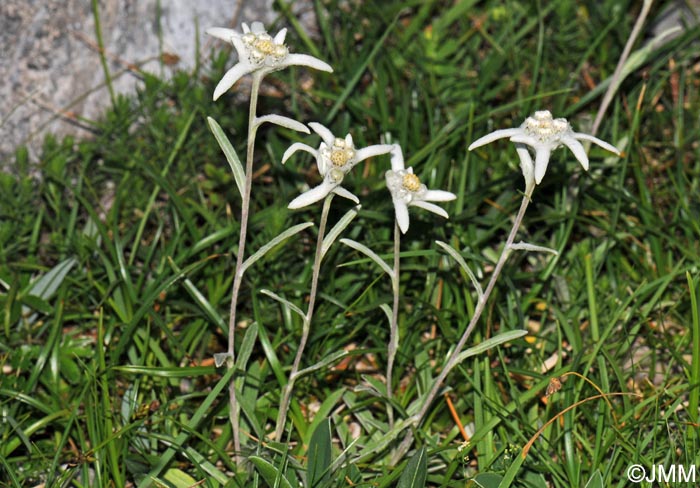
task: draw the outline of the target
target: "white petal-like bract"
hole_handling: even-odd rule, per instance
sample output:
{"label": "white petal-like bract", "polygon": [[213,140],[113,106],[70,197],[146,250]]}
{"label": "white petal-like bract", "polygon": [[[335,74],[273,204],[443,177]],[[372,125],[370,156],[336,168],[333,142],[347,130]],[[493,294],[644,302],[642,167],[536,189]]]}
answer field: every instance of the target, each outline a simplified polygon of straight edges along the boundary
{"label": "white petal-like bract", "polygon": [[[532,116],[528,117],[522,125],[517,128],[497,130],[478,139],[469,146],[469,151],[476,148],[502,138],[508,138],[516,144],[516,149],[520,158],[522,172],[525,179],[527,189],[541,182],[548,167],[551,152],[563,145],[569,148],[585,170],[589,169],[589,160],[584,147],[579,141],[584,140],[592,142],[609,151],[619,155],[619,150],[610,144],[595,137],[587,134],[573,132],[569,123],[563,118],[554,119],[549,111],[544,110],[535,112]],[[531,147],[535,154],[534,165],[526,147]]]}

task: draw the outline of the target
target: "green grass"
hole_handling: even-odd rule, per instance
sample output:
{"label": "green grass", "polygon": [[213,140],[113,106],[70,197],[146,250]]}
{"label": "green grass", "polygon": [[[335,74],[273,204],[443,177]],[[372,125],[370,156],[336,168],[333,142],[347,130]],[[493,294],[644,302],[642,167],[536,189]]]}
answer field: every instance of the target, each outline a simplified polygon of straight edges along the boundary
{"label": "green grass", "polygon": [[[211,103],[212,88],[230,62],[226,52],[216,53],[210,73],[180,73],[169,83],[148,75],[137,98],[116,98],[91,140],[46,140],[37,179],[24,149],[18,148],[12,172],[0,174],[0,365],[0,486],[131,486],[155,479],[163,486],[284,486],[308,479],[320,486],[422,486],[461,486],[473,478],[484,486],[628,486],[626,471],[631,464],[700,465],[698,432],[700,229],[700,105],[696,29],[652,52],[619,87],[598,136],[625,149],[620,159],[592,147],[590,172],[585,173],[566,150],[557,151],[527,213],[520,235],[525,240],[559,250],[559,256],[517,253],[510,258],[471,344],[476,344],[501,332],[527,329],[530,335],[464,361],[447,379],[447,391],[463,424],[474,426],[467,448],[441,395],[418,430],[410,455],[393,468],[388,461],[402,434],[380,447],[389,432],[382,392],[389,326],[379,305],[391,302],[391,284],[376,266],[348,247],[336,244],[326,257],[321,275],[321,293],[302,368],[348,347],[351,359],[298,380],[285,439],[271,439],[280,395],[298,342],[302,320],[258,290],[266,288],[303,308],[309,287],[315,229],[307,230],[271,252],[247,272],[239,307],[239,372],[246,466],[238,469],[232,461],[226,370],[214,368],[212,354],[224,351],[240,206],[235,181],[205,118],[213,116],[243,154],[247,105],[232,94]],[[428,187],[452,190],[459,200],[446,206],[451,220],[436,221],[419,209],[411,209],[411,229],[402,242],[400,345],[395,368],[395,414],[398,419],[429,388],[439,366],[468,323],[476,295],[466,275],[433,241],[450,242],[484,283],[504,241],[523,189],[514,149],[504,140],[468,154],[467,145],[490,130],[518,125],[534,110],[547,108],[587,133],[604,91],[587,86],[586,78],[600,85],[611,76],[636,18],[639,2],[389,2],[315,2],[321,39],[308,39],[282,4],[280,24],[292,24],[287,41],[293,51],[314,53],[335,67],[333,75],[289,69],[266,78],[284,96],[262,95],[258,111],[325,123],[337,134],[352,133],[358,147],[377,143],[389,133]],[[317,140],[266,124],[258,137],[249,247],[252,252],[292,225],[319,220],[320,204],[295,212],[285,208],[305,184],[318,182],[310,157],[297,156],[284,167],[278,163],[290,142]],[[388,258],[392,248],[393,208],[382,178],[389,160],[380,157],[361,164],[343,184],[361,198],[364,208],[344,233]],[[584,402],[548,424],[523,459],[521,451],[542,425],[575,403]],[[580,374],[606,393],[639,393],[585,401],[599,392],[571,371]],[[562,389],[544,401],[547,384],[565,374]],[[331,211],[331,224],[351,207],[338,200]]]}

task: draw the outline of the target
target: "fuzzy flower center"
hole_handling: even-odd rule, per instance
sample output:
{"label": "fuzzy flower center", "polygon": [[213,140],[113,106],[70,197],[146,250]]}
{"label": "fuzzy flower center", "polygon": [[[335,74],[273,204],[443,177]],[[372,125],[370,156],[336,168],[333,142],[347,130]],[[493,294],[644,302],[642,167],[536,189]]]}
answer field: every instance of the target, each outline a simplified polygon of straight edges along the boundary
{"label": "fuzzy flower center", "polygon": [[248,33],[242,36],[242,39],[249,49],[249,58],[252,63],[261,64],[273,65],[279,62],[286,57],[288,53],[288,47],[284,44],[277,44],[269,34],[263,32],[258,34]]}
{"label": "fuzzy flower center", "polygon": [[421,185],[420,179],[414,174],[410,173],[406,173],[402,179],[402,187],[407,190],[411,192],[416,192],[420,189]]}
{"label": "fuzzy flower center", "polygon": [[528,135],[536,138],[541,142],[551,142],[558,141],[565,132],[570,131],[570,127],[566,119],[562,118],[553,119],[551,113],[546,111],[538,111],[532,116],[527,118],[522,127]]}
{"label": "fuzzy flower center", "polygon": [[390,170],[386,172],[386,179],[387,185],[393,197],[401,201],[406,204],[409,204],[415,200],[421,200],[427,190],[426,186],[422,184],[418,176],[406,170],[392,171]]}
{"label": "fuzzy flower center", "polygon": [[355,157],[355,153],[354,149],[351,145],[347,144],[345,140],[340,138],[336,138],[330,152],[329,158],[335,168],[339,168],[343,167]]}

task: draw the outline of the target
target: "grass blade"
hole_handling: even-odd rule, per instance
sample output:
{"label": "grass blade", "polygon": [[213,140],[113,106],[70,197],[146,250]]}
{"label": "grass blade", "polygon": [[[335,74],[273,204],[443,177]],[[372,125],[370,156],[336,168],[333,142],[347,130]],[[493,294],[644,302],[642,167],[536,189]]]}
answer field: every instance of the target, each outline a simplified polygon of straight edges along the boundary
{"label": "grass blade", "polygon": [[590,478],[584,488],[603,488],[604,486],[603,478],[600,470],[596,470]]}
{"label": "grass blade", "polygon": [[690,295],[692,324],[692,353],[690,379],[690,395],[688,412],[692,422],[698,423],[698,409],[700,401],[700,317],[695,283],[689,271],[686,275]]}
{"label": "grass blade", "polygon": [[321,422],[315,430],[312,436],[307,454],[308,459],[307,476],[307,488],[314,488],[327,485],[329,478],[329,471],[332,461],[332,444],[330,424],[330,419],[327,418]]}
{"label": "grass blade", "polygon": [[219,124],[212,117],[207,117],[207,121],[211,130],[225,155],[233,174],[233,175],[241,197],[244,193],[245,181],[245,172],[242,164],[233,146]]}
{"label": "grass blade", "polygon": [[306,314],[298,307],[289,301],[271,291],[266,289],[263,289],[259,292],[266,295],[282,304],[299,315],[303,320]]}
{"label": "grass blade", "polygon": [[297,374],[293,377],[296,379],[312,372],[318,370],[335,362],[343,358],[348,355],[348,351],[343,350],[331,354],[325,357],[320,361],[308,367],[297,372]]}
{"label": "grass blade", "polygon": [[[218,312],[207,299],[192,282],[188,277],[183,280],[186,289],[190,295],[212,321],[222,330],[227,330],[228,326]],[[168,257],[168,261],[175,273],[179,275],[183,272],[174,262],[171,257]]]}
{"label": "grass blade", "polygon": [[321,258],[323,258],[334,242],[337,238],[356,216],[361,208],[361,204],[349,210],[334,226],[327,234],[323,240],[321,254]]}
{"label": "grass blade", "polygon": [[516,330],[502,333],[466,350],[459,354],[457,361],[459,363],[468,358],[482,353],[490,349],[506,342],[514,340],[524,336],[528,333],[526,330]]}
{"label": "grass blade", "polygon": [[421,447],[419,451],[411,457],[398,482],[398,488],[423,488],[425,485],[427,474],[427,452],[425,447]]}
{"label": "grass blade", "polygon": [[315,224],[308,222],[310,223],[299,224],[292,227],[281,233],[263,246],[257,251],[244,261],[241,267],[241,273],[243,273],[253,264],[260,259],[276,246],[285,240],[301,231],[314,225]]}
{"label": "grass blade", "polygon": [[[150,215],[155,205],[156,199],[161,189],[160,185],[156,183],[150,195],[149,199],[140,221],[133,243],[134,250],[131,254],[129,260],[129,265],[133,264],[133,260],[138,254],[136,251],[141,243],[141,239]],[[197,112],[194,110],[190,115],[185,123],[183,128],[180,132],[176,141],[160,174],[165,178],[171,166],[187,138],[193,121]],[[92,226],[96,225],[91,221]],[[97,234],[94,230],[92,234]]]}
{"label": "grass blade", "polygon": [[270,487],[288,488],[292,488],[292,484],[284,476],[281,471],[268,461],[258,456],[250,456],[248,459],[262,476]]}
{"label": "grass blade", "polygon": [[338,96],[336,101],[326,117],[325,122],[333,120],[340,108],[346,103],[347,99],[355,90],[357,85],[360,81],[367,68],[377,55],[383,49],[385,41],[396,25],[400,17],[397,15],[387,27],[384,33],[376,42],[372,50],[369,54],[356,69],[353,75],[346,85],[344,91]]}
{"label": "grass blade", "polygon": [[153,478],[159,475],[165,468],[176,454],[176,450],[180,450],[190,436],[190,432],[195,431],[200,423],[220,396],[224,390],[229,385],[231,378],[236,369],[230,367],[217,383],[201,404],[192,417],[186,424],[186,429],[176,437],[174,444],[166,450],[160,457],[159,461],[151,470],[145,478],[138,484],[138,488],[146,488],[152,486]]}
{"label": "grass blade", "polygon": [[393,271],[386,262],[370,249],[364,245],[353,240],[344,238],[340,240],[340,242],[364,254],[371,259],[378,265],[390,276],[393,281],[394,275]]}
{"label": "grass blade", "polygon": [[99,56],[105,79],[106,85],[108,89],[112,105],[116,105],[116,97],[112,82],[112,77],[107,62],[101,27],[99,11],[99,2],[96,0],[91,1],[94,24],[95,34],[97,42]]}
{"label": "grass blade", "polygon": [[481,286],[476,277],[469,267],[464,259],[458,251],[451,246],[445,242],[441,241],[434,241],[444,250],[457,262],[467,275],[475,288],[480,300],[483,296],[483,291]]}
{"label": "grass blade", "polygon": [[515,243],[511,244],[510,249],[513,250],[519,250],[533,252],[539,252],[548,253],[552,254],[556,256],[559,254],[556,250],[543,246],[536,245],[520,241],[519,243]]}
{"label": "grass blade", "polygon": [[26,294],[35,296],[45,300],[50,299],[64,280],[72,268],[78,261],[74,258],[69,258],[56,265],[33,283]]}
{"label": "grass blade", "polygon": [[385,303],[383,303],[379,305],[380,309],[384,312],[387,317],[387,319],[390,324],[393,323],[393,311],[389,305]]}
{"label": "grass blade", "polygon": [[327,395],[320,407],[316,413],[313,420],[310,424],[307,432],[303,438],[304,443],[308,445],[310,443],[310,439],[309,435],[314,432],[319,424],[326,421],[326,417],[330,416],[333,409],[335,409],[336,405],[341,398],[345,391],[344,387],[337,390]]}

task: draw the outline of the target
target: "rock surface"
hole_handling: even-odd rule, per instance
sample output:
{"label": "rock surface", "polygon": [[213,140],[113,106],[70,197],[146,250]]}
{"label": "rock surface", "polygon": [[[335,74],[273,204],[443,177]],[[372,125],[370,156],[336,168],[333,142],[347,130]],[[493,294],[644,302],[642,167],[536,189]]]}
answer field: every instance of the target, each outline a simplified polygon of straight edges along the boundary
{"label": "rock surface", "polygon": [[[90,120],[97,118],[111,102],[99,53],[91,0],[0,0],[0,80],[0,96],[4,102],[0,110],[0,168],[7,167],[17,146],[27,144],[32,160],[38,159],[44,135],[49,132],[62,136],[68,134],[89,135]],[[99,20],[106,55],[115,93],[132,93],[140,80],[128,68],[133,67],[167,76],[174,70],[187,70],[193,68],[197,55],[204,64],[215,40],[205,34],[206,28],[213,26],[239,27],[241,22],[260,20],[269,25],[278,15],[272,8],[273,0],[208,0],[204,2],[180,0],[99,0]],[[195,53],[197,25],[199,29],[200,53]]]}

